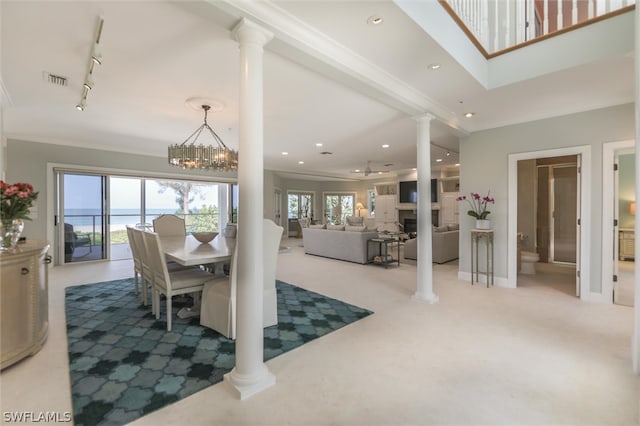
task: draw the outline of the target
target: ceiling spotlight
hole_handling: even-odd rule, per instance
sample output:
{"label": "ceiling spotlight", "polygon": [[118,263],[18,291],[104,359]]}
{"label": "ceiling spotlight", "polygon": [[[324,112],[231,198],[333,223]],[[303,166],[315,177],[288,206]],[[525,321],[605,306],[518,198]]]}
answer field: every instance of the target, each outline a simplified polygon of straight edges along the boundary
{"label": "ceiling spotlight", "polygon": [[300,160],[302,161],[298,161],[298,164],[304,164],[304,161]]}
{"label": "ceiling spotlight", "polygon": [[432,70],[436,70],[440,68],[441,66],[441,65],[437,63],[433,63],[428,66],[428,68]]}
{"label": "ceiling spotlight", "polygon": [[447,158],[448,157],[452,154],[448,151],[446,153]]}
{"label": "ceiling spotlight", "polygon": [[356,169],[355,168],[354,172],[358,173],[362,171],[360,169]]}
{"label": "ceiling spotlight", "polygon": [[474,116],[476,114],[473,112],[468,112],[463,115],[467,118],[470,118]]}
{"label": "ceiling spotlight", "polygon": [[284,156],[288,155],[288,152],[282,152],[281,154]]}
{"label": "ceiling spotlight", "polygon": [[443,161],[443,159],[439,158],[438,157],[435,161],[439,163]]}
{"label": "ceiling spotlight", "polygon": [[370,25],[379,25],[383,23],[383,18],[377,15],[373,15],[368,18],[367,23]]}
{"label": "ceiling spotlight", "polygon": [[321,143],[316,143],[315,146],[317,147],[321,147],[324,145]]}
{"label": "ceiling spotlight", "polygon": [[98,54],[94,54],[91,56],[91,60],[92,60],[94,64],[99,65],[103,64],[102,63],[102,56]]}
{"label": "ceiling spotlight", "polygon": [[79,111],[84,111],[85,107],[85,104],[83,100],[81,103],[77,104],[75,108]]}
{"label": "ceiling spotlight", "polygon": [[456,163],[455,166],[458,167],[460,166],[460,163]]}
{"label": "ceiling spotlight", "polygon": [[87,90],[91,90],[92,88],[92,84],[88,82],[84,82],[83,87]]}
{"label": "ceiling spotlight", "polygon": [[384,144],[383,143],[382,148],[389,148],[390,145],[388,144]]}

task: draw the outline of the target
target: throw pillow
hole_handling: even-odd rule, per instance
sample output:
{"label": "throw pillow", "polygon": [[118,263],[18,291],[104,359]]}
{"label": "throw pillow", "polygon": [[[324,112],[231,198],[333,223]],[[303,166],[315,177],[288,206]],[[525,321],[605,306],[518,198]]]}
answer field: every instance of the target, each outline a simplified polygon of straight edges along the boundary
{"label": "throw pillow", "polygon": [[363,226],[364,224],[364,217],[360,217],[348,216],[346,218],[347,225],[352,226]]}
{"label": "throw pillow", "polygon": [[345,225],[341,225],[327,224],[327,228],[325,229],[331,230],[344,231],[345,227]]}
{"label": "throw pillow", "polygon": [[444,232],[448,231],[448,227],[447,225],[443,225],[441,226],[435,227],[434,232]]}
{"label": "throw pillow", "polygon": [[310,227],[308,228],[319,229],[325,229],[325,225],[323,224],[313,224],[308,226]]}
{"label": "throw pillow", "polygon": [[449,224],[448,226],[448,230],[450,231],[459,230],[459,224]]}
{"label": "throw pillow", "polygon": [[363,232],[367,230],[367,228],[365,225],[359,226],[357,226],[345,225],[345,231],[362,232]]}

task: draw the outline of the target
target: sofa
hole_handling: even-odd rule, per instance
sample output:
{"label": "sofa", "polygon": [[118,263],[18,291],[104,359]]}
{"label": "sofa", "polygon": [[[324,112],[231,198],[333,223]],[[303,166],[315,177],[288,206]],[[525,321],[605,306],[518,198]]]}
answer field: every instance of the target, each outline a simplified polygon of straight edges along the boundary
{"label": "sofa", "polygon": [[[440,264],[459,258],[459,229],[458,225],[445,225],[438,227],[432,227],[432,262]],[[417,260],[417,237],[406,241],[404,245],[404,259],[410,259]]]}
{"label": "sofa", "polygon": [[[378,237],[378,232],[373,230],[367,230],[365,226],[337,226],[332,229],[326,229],[319,226],[314,228],[312,224],[311,227],[302,229],[303,233],[303,244],[305,253],[320,256],[352,262],[363,264],[368,263],[367,252],[367,240]],[[372,244],[371,258],[378,253],[373,253],[374,248]]]}

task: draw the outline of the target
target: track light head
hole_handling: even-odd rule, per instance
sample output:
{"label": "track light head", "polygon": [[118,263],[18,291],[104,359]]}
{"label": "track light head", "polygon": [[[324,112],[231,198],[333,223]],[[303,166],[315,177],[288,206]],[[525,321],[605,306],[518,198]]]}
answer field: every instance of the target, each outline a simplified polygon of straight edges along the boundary
{"label": "track light head", "polygon": [[79,111],[84,111],[85,107],[85,106],[84,102],[82,102],[76,105],[76,109]]}
{"label": "track light head", "polygon": [[98,54],[94,54],[91,56],[91,60],[95,63],[93,64],[101,65],[102,63],[102,56]]}

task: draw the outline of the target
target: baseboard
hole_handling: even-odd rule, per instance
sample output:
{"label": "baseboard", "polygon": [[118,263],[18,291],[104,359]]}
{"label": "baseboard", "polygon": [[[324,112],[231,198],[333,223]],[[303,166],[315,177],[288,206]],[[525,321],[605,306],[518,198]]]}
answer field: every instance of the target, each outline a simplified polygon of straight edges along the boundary
{"label": "baseboard", "polygon": [[[494,286],[505,288],[516,288],[509,284],[507,277],[502,277],[494,276]],[[458,271],[458,279],[462,281],[466,281],[470,283],[471,281],[471,273],[462,271]],[[481,273],[478,278],[478,284],[482,284],[486,285],[487,281],[487,277]],[[475,285],[475,279],[474,282]]]}

